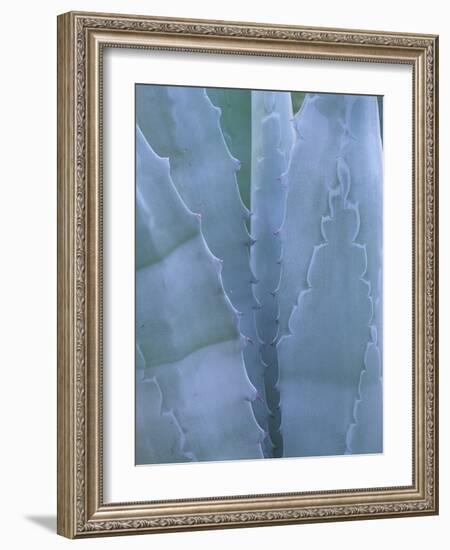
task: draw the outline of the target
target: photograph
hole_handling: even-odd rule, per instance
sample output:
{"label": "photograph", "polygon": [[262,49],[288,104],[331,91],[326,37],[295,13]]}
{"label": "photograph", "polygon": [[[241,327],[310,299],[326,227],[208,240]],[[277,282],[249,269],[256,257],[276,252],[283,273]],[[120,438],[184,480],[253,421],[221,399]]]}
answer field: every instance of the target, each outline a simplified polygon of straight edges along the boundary
{"label": "photograph", "polygon": [[150,550],[391,550],[440,550],[450,538],[450,500],[446,466],[450,457],[450,401],[445,394],[450,385],[449,297],[445,282],[450,276],[450,184],[450,123],[450,102],[444,100],[450,81],[450,35],[447,3],[438,0],[401,2],[379,0],[374,6],[355,0],[300,3],[184,0],[50,0],[43,2],[22,0],[3,4],[1,126],[3,138],[1,214],[2,256],[2,392],[1,514],[4,550],[65,550],[77,539],[83,550]]}
{"label": "photograph", "polygon": [[135,203],[136,464],[146,464],[383,453],[383,135],[382,96],[136,84]]}

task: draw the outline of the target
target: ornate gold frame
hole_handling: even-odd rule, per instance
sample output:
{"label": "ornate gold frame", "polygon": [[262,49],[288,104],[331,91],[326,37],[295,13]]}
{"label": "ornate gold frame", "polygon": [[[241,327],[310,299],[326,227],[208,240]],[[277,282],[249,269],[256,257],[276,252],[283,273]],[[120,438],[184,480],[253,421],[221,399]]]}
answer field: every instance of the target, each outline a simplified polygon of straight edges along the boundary
{"label": "ornate gold frame", "polygon": [[[437,364],[438,355],[437,188],[438,40],[437,36],[243,23],[71,12],[58,17],[58,533],[71,538],[91,536],[280,524],[434,514],[438,513]],[[102,493],[102,208],[101,108],[102,50],[104,46],[145,48],[276,56],[286,56],[410,64],[413,68],[413,263],[414,267],[413,320],[413,484],[409,486],[351,490],[137,503],[103,504]]]}

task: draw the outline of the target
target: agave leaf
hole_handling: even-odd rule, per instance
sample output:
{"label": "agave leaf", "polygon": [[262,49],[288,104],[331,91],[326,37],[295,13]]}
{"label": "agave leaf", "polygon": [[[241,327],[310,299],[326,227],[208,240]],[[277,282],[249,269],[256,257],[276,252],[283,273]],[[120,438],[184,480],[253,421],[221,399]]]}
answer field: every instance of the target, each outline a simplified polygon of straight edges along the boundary
{"label": "agave leaf", "polygon": [[[345,115],[345,131],[341,142],[340,161],[340,176],[344,186],[346,197],[359,205],[360,221],[358,241],[365,246],[367,254],[367,269],[363,277],[370,283],[370,294],[373,305],[373,315],[370,322],[372,338],[368,342],[369,360],[373,370],[377,371],[378,367],[372,365],[377,361],[382,370],[381,360],[383,351],[382,302],[383,283],[382,276],[383,243],[382,208],[382,145],[381,138],[379,104],[375,96],[346,96]],[[376,386],[374,376],[367,370],[361,374],[361,390],[363,394],[355,404],[355,416],[359,410],[365,419],[364,412],[368,407],[374,413],[370,425],[367,419],[357,423],[357,432],[361,423],[366,431],[363,440],[360,435],[355,436],[357,441],[352,443],[354,430],[348,433],[349,451],[358,452],[381,452],[382,424],[382,397],[381,386]],[[373,394],[369,395],[364,389],[370,382]]]}
{"label": "agave leaf", "polygon": [[355,421],[351,426],[348,433],[347,442],[348,452],[355,454],[360,453],[380,453],[383,449],[383,426],[381,364],[381,357],[379,349],[376,342],[376,333],[374,338],[367,346],[364,363],[365,367],[361,374],[358,398],[355,405],[354,415]]}
{"label": "agave leaf", "polygon": [[367,271],[364,276],[370,283],[372,297],[374,304],[374,316],[371,323],[377,328],[377,344],[382,355],[383,332],[382,327],[382,307],[383,211],[382,193],[383,177],[381,132],[377,98],[373,96],[346,96],[346,107],[345,118],[346,130],[342,146],[341,156],[349,170],[345,175],[348,180],[345,185],[348,190],[348,198],[359,205],[360,221],[360,229],[357,241],[365,245],[367,252]]}
{"label": "agave leaf", "polygon": [[[373,335],[381,334],[382,252],[382,156],[377,101],[376,97],[323,94],[308,94],[296,119],[297,140],[292,151],[289,167],[285,177],[288,187],[286,214],[280,233],[283,244],[282,271],[279,288],[280,320],[279,342],[280,388],[282,404],[282,429],[286,456],[321,454],[341,454],[358,448],[353,436],[358,428],[357,411],[367,406],[359,389],[365,395],[363,380],[369,379],[362,372],[367,360],[366,349],[376,350],[381,361],[381,344]],[[338,241],[332,233],[341,231],[342,218],[356,216],[355,232],[350,242]],[[315,264],[322,265],[322,278],[333,272],[333,280],[321,290],[320,278],[314,279]],[[379,393],[375,392],[372,406],[369,399],[367,405],[372,411],[381,411],[382,403]],[[330,220],[320,223],[320,213],[326,211],[327,196],[331,197]],[[354,271],[358,256],[365,258],[363,271]],[[381,422],[375,418],[371,433],[373,441]],[[370,305],[370,316],[366,318],[365,309],[368,301]],[[332,205],[337,201],[340,205],[334,216]],[[347,272],[342,264],[343,258],[347,263]],[[327,315],[321,307],[330,307]],[[359,287],[367,283],[366,292]],[[299,391],[295,394],[295,384],[299,384]],[[338,344],[346,347],[345,354]]]}
{"label": "agave leaf", "polygon": [[246,207],[250,209],[250,177],[252,138],[251,125],[251,90],[220,88],[207,88],[206,91],[213,104],[221,109],[220,123],[225,140],[230,151],[233,156],[240,161],[241,165],[239,170],[236,175],[242,200]]}
{"label": "agave leaf", "polygon": [[292,102],[292,106],[294,114],[296,114],[300,109],[302,105],[305,98],[306,94],[305,92],[301,92],[293,91],[292,93],[291,91]]}
{"label": "agave leaf", "polygon": [[273,455],[282,456],[282,438],[279,430],[280,426],[279,392],[276,385],[278,378],[278,364],[274,346],[278,330],[278,300],[275,291],[280,278],[281,243],[277,233],[284,217],[286,189],[281,182],[281,176],[286,170],[290,151],[294,141],[294,133],[292,125],[292,105],[290,92],[252,91],[252,204],[251,233],[256,242],[251,250],[251,268],[257,281],[253,288],[259,307],[255,312],[256,325],[261,356],[265,366],[264,378],[265,398],[271,413],[268,423],[269,432],[274,446]]}
{"label": "agave leaf", "polygon": [[253,242],[246,228],[249,212],[242,202],[236,180],[236,175],[241,163],[231,156],[220,127],[220,109],[213,105],[204,88],[139,85],[136,90],[136,113],[138,123],[148,142],[158,155],[169,158],[172,180],[186,206],[193,212],[201,215],[203,235],[212,254],[223,261],[222,279],[225,292],[240,315],[240,330],[248,343],[244,350],[245,365],[252,384],[256,387],[259,398],[253,402],[253,408],[260,426],[267,424],[268,409],[263,399],[263,370],[258,351],[254,318],[254,309],[257,305],[251,288],[254,281],[249,262],[249,251]]}
{"label": "agave leaf", "polygon": [[137,344],[136,349],[136,436],[135,440],[136,452],[136,464],[155,463],[169,463],[183,462],[195,460],[194,455],[188,451],[184,450],[185,438],[182,430],[173,412],[169,411],[163,412],[163,398],[161,389],[155,376],[151,377],[145,377],[145,361]]}
{"label": "agave leaf", "polygon": [[367,263],[365,248],[356,242],[359,230],[359,217],[357,205],[346,202],[342,184],[330,193],[330,216],[323,218],[321,226],[324,242],[314,248],[306,279],[308,287],[299,296],[298,305],[290,319],[290,335],[283,338],[278,344],[284,456],[296,456],[335,455],[344,454],[347,448],[346,441],[348,428],[353,421],[353,410],[364,360],[364,355],[369,335],[369,324],[372,314],[372,305],[369,293],[369,285],[362,277],[365,272]]}
{"label": "agave leaf", "polygon": [[279,339],[289,332],[288,321],[300,293],[308,288],[306,277],[315,245],[321,242],[321,218],[327,211],[328,190],[335,183],[336,173],[336,160],[341,150],[341,140],[344,130],[345,96],[329,94],[307,94],[300,110],[293,121],[296,132],[296,140],[292,151],[288,169],[283,178],[288,190],[285,217],[280,230],[280,238],[283,245],[282,266],[278,297],[280,313],[279,320]]}
{"label": "agave leaf", "polygon": [[[157,155],[149,145],[138,126],[136,136],[136,340],[139,357],[136,395],[137,439],[146,442],[139,457],[144,462],[151,462],[156,454],[150,451],[158,446],[157,461],[210,460],[257,458],[262,456],[261,443],[263,434],[255,419],[251,405],[257,393],[247,377],[242,358],[242,345],[235,311],[224,291],[220,275],[221,263],[209,250],[202,235],[200,217],[189,210],[176,190],[170,177],[169,162]],[[158,387],[160,391],[161,408],[152,398]],[[177,428],[182,435],[178,443],[174,434]]]}

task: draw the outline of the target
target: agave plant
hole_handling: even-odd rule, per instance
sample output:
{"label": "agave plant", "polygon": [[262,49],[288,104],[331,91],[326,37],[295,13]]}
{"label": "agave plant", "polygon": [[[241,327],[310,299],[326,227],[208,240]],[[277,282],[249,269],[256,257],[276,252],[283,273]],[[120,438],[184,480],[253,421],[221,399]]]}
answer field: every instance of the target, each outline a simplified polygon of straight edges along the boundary
{"label": "agave plant", "polygon": [[382,452],[382,148],[378,99],[373,96],[362,96],[139,85],[136,90],[136,460],[138,464]]}

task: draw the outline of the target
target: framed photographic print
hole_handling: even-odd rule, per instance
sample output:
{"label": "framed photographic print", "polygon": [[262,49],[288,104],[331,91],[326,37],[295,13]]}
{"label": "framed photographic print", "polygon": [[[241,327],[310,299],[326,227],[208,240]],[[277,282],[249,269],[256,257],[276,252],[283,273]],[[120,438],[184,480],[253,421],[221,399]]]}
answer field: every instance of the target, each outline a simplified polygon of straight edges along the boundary
{"label": "framed photographic print", "polygon": [[437,355],[437,191],[438,41],[437,36],[71,12],[58,17],[58,533],[71,538],[137,533],[436,514],[438,510]]}

